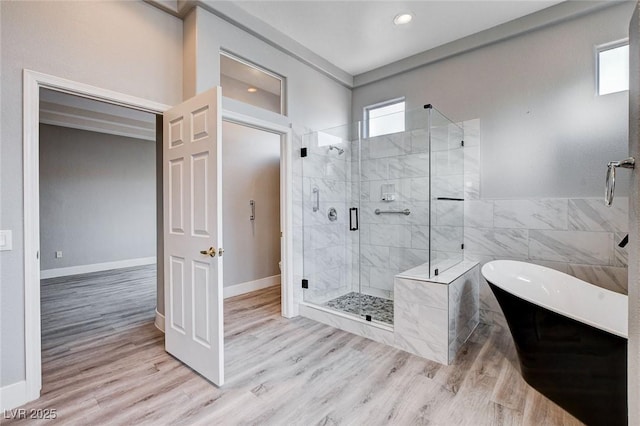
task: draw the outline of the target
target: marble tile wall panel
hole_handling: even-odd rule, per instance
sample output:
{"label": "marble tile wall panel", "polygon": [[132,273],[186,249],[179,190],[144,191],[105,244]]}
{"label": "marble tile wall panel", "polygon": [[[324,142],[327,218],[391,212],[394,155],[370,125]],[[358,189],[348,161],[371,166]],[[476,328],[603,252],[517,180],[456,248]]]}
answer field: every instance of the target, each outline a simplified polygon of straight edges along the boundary
{"label": "marble tile wall panel", "polygon": [[[402,224],[403,223],[414,225],[422,225],[426,226],[429,225],[431,205],[428,201],[414,201],[406,206],[408,208],[410,209],[410,215],[398,218],[398,220],[402,220]],[[400,206],[401,209],[406,208],[404,206]]]}
{"label": "marble tile wall panel", "polygon": [[566,199],[541,199],[537,200],[494,200],[494,228],[527,229],[546,229],[567,230],[567,211],[568,203]]}
{"label": "marble tile wall panel", "polygon": [[370,267],[368,271],[369,273],[368,280],[367,282],[363,282],[363,286],[367,287],[371,289],[381,290],[389,292],[393,292],[394,277],[401,271],[396,269],[390,268],[386,268]]}
{"label": "marble tile wall panel", "polygon": [[371,266],[379,268],[390,268],[390,252],[392,248],[383,246],[376,246],[368,244],[360,244],[360,261],[362,265]]}
{"label": "marble tile wall panel", "polygon": [[460,201],[444,200],[434,200],[432,205],[435,207],[435,220],[433,224],[443,226],[454,226],[459,227],[463,226],[464,220],[464,202]]}
{"label": "marble tile wall panel", "polygon": [[428,202],[430,199],[430,181],[429,177],[419,177],[410,179],[410,189],[409,196],[410,198],[406,201],[417,202]]}
{"label": "marble tile wall panel", "polygon": [[[432,153],[433,159],[434,176],[459,175],[463,175],[465,171],[464,166],[465,165],[464,148],[460,147],[460,148],[451,149],[446,151],[437,151]],[[469,150],[475,150],[478,148],[474,147]]]}
{"label": "marble tile wall panel", "polygon": [[323,178],[309,177],[304,177],[303,182],[304,186],[303,191],[305,203],[312,205],[314,204],[316,195],[313,191],[316,187],[319,191],[319,197],[322,202],[330,201],[345,201],[347,196],[347,186],[345,180],[336,180]]}
{"label": "marble tile wall panel", "polygon": [[419,129],[410,131],[411,139],[411,153],[429,153],[429,144],[428,133],[426,129]]}
{"label": "marble tile wall panel", "polygon": [[465,200],[476,200],[480,199],[480,174],[465,174],[463,178],[464,179],[463,196]]}
{"label": "marble tile wall panel", "polygon": [[462,250],[461,245],[463,242],[463,228],[460,226],[443,226],[435,225],[431,227],[431,249],[436,251],[451,252],[457,252]]}
{"label": "marble tile wall panel", "polygon": [[396,346],[413,353],[446,364],[448,360],[448,324],[447,301],[447,286],[403,279],[396,279],[394,290],[395,295],[394,306],[394,330]]}
{"label": "marble tile wall panel", "polygon": [[474,200],[465,200],[464,205],[464,227],[481,228],[494,228],[494,201]]}
{"label": "marble tile wall panel", "polygon": [[464,237],[465,253],[482,254],[496,256],[515,256],[519,258],[526,258],[528,255],[528,230],[515,229],[477,228],[466,228]]}
{"label": "marble tile wall panel", "polygon": [[470,146],[465,141],[464,154],[464,174],[480,174],[480,145]]}
{"label": "marble tile wall panel", "polygon": [[410,248],[412,247],[412,229],[411,225],[393,225],[380,224],[376,225],[372,225],[370,231],[369,242],[373,245]]}
{"label": "marble tile wall panel", "polygon": [[447,309],[448,301],[448,292],[447,285],[407,279],[395,279],[396,291],[396,300],[400,303],[417,303],[429,307],[440,309]]}
{"label": "marble tile wall panel", "polygon": [[367,146],[369,158],[379,158],[399,156],[411,153],[411,136],[408,132],[404,132],[364,139],[362,142],[362,146]]}
{"label": "marble tile wall panel", "polygon": [[529,258],[534,259],[567,262],[573,262],[594,265],[608,265],[612,263],[613,236],[611,233],[597,232],[571,231],[547,231],[529,230]]}
{"label": "marble tile wall panel", "polygon": [[413,154],[388,158],[388,178],[392,179],[421,177],[429,177],[429,157],[428,153],[419,153],[417,154]]}
{"label": "marble tile wall panel", "polygon": [[601,199],[569,199],[569,211],[568,218],[570,230],[595,231],[622,232],[628,233],[628,197],[617,197],[612,206],[607,207]]}
{"label": "marble tile wall panel", "polygon": [[624,239],[627,234],[625,233],[614,233],[614,259],[613,266],[622,267],[628,267],[628,245],[624,247],[619,246],[620,242]]}
{"label": "marble tile wall panel", "polygon": [[431,181],[432,194],[433,198],[440,197],[464,198],[465,188],[463,185],[466,185],[463,177],[462,180],[460,175],[449,175],[447,176],[432,176]]}
{"label": "marble tile wall panel", "polygon": [[429,226],[417,225],[413,225],[411,229],[411,247],[413,248],[427,250],[429,249]]}
{"label": "marble tile wall panel", "polygon": [[325,225],[310,225],[306,227],[306,232],[304,232],[304,245],[305,249],[310,250],[331,247],[340,246],[344,247],[346,243],[347,233],[347,228],[343,225],[338,225],[329,224]]}
{"label": "marble tile wall panel", "polygon": [[586,265],[568,264],[568,273],[582,280],[593,284],[603,288],[623,294],[627,294],[628,290],[628,275],[626,267],[599,266],[597,265]]}
{"label": "marble tile wall panel", "polygon": [[404,271],[423,264],[429,260],[429,254],[428,250],[401,248],[390,247],[389,252],[389,264],[390,268],[400,271]]}
{"label": "marble tile wall panel", "polygon": [[[361,160],[361,173],[359,177],[361,181],[382,180],[389,179],[389,158],[378,158],[380,159]],[[354,167],[354,173],[356,173],[356,168]]]}

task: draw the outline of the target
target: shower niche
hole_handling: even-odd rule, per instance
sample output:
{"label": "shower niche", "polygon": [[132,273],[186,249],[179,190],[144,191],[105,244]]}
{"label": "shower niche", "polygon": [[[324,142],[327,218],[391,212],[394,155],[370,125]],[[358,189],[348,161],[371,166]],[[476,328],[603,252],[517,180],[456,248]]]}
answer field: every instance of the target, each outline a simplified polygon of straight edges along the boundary
{"label": "shower niche", "polygon": [[[422,330],[413,328],[407,336],[403,329],[410,310],[420,320],[418,312],[430,307],[404,303],[408,286],[402,279],[411,278],[416,293],[414,302],[429,292],[429,286],[437,285],[435,294],[447,294],[451,290],[443,278],[450,277],[452,282],[468,273],[472,280],[464,286],[464,305],[457,310],[477,319],[478,274],[475,265],[463,261],[464,211],[464,130],[428,104],[424,109],[404,112],[404,131],[386,134],[369,135],[367,122],[359,122],[307,134],[302,140],[307,154],[302,160],[304,288],[300,314],[433,359],[408,347],[417,345],[415,338],[420,338]],[[454,336],[455,318],[443,325],[445,334]],[[396,287],[402,290],[401,300],[396,300]],[[466,320],[465,327],[473,329],[473,321]]]}

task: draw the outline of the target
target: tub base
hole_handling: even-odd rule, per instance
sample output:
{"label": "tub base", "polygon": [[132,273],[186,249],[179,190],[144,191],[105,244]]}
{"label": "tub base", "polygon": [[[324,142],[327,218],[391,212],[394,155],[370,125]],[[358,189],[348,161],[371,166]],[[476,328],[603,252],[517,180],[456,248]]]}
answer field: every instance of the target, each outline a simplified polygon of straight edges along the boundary
{"label": "tub base", "polygon": [[533,387],[588,425],[627,425],[627,340],[548,310],[512,295],[489,282],[490,287],[497,299],[505,316],[515,344],[523,378]]}

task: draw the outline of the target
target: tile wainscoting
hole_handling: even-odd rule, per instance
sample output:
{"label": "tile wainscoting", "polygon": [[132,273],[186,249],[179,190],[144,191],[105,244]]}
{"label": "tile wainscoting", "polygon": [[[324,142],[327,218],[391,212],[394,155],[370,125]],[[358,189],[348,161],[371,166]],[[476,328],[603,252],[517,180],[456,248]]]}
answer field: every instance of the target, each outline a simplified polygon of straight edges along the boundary
{"label": "tile wainscoting", "polygon": [[[520,260],[545,266],[564,272],[601,287],[621,293],[627,294],[627,249],[617,246],[628,231],[628,198],[619,196],[612,207],[606,207],[601,198],[517,200],[465,200],[465,258],[482,264],[495,259]],[[482,280],[480,292],[481,322],[501,321],[501,311],[487,284]]]}

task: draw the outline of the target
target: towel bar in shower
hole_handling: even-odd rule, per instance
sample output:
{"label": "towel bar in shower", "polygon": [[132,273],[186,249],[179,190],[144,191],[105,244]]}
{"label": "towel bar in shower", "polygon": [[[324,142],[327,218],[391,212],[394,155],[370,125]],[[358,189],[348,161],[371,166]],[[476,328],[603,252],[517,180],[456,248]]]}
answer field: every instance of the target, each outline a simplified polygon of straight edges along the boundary
{"label": "towel bar in shower", "polygon": [[408,215],[410,214],[410,210],[407,208],[408,209],[400,210],[383,210],[377,209],[373,212],[377,215],[384,214],[401,214]]}

